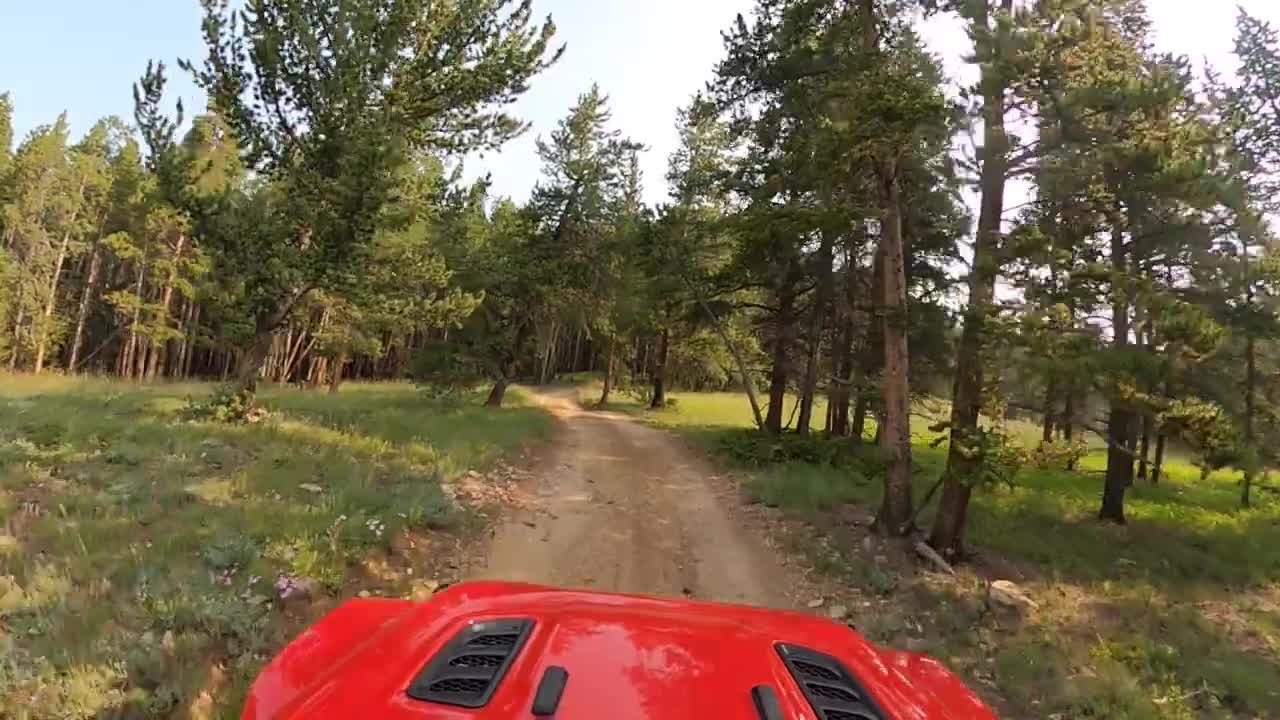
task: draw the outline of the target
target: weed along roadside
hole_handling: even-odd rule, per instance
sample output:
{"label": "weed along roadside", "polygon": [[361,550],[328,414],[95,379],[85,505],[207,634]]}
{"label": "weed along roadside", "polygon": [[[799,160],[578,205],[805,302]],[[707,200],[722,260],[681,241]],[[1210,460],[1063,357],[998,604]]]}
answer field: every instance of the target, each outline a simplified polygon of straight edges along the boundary
{"label": "weed along roadside", "polygon": [[[670,408],[652,411],[623,394],[610,407],[679,434],[712,454],[740,478],[744,502],[767,521],[778,541],[832,583],[818,610],[835,608],[872,639],[940,657],[1008,717],[1245,718],[1280,716],[1280,502],[1259,503],[1246,511],[1238,508],[1239,477],[1223,471],[1201,480],[1201,468],[1172,456],[1158,485],[1137,482],[1130,490],[1128,526],[1099,524],[1093,513],[1105,454],[1093,445],[1074,472],[1027,463],[1010,483],[977,492],[972,509],[972,556],[952,577],[919,560],[909,546],[885,540],[870,529],[879,490],[876,450],[868,438],[860,451],[845,438],[771,436],[751,431],[751,413],[741,393],[676,393]],[[914,456],[917,498],[933,484],[945,459],[945,447],[931,447],[933,418],[916,420]],[[1009,432],[1034,448],[1039,428],[1011,422]],[[596,387],[586,385],[579,397],[595,399]],[[923,510],[921,525],[927,527],[930,508]],[[1019,598],[1004,593],[1008,581]]]}
{"label": "weed along roadside", "polygon": [[448,480],[489,468],[549,433],[550,417],[518,402],[502,410],[483,409],[475,397],[444,406],[407,384],[349,384],[339,396],[271,388],[260,397],[265,416],[249,425],[184,420],[189,397],[207,397],[211,386],[195,384],[141,386],[107,380],[0,378],[0,709],[39,708],[32,717],[188,717],[232,717],[256,672],[288,639],[343,599],[360,594],[407,598],[458,578],[461,569],[441,560],[466,545],[484,519],[486,496],[453,492]]}

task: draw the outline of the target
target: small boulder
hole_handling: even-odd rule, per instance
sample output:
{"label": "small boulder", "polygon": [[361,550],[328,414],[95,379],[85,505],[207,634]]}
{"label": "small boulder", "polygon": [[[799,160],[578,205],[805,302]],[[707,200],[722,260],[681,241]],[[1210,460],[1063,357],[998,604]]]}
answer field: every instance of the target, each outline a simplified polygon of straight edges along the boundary
{"label": "small boulder", "polygon": [[807,604],[808,608],[812,609],[816,609],[821,607],[826,602],[824,598],[819,597],[809,601]]}
{"label": "small boulder", "polygon": [[847,606],[841,605],[833,605],[828,608],[827,614],[829,618],[837,622],[845,620],[849,615],[849,610]]}

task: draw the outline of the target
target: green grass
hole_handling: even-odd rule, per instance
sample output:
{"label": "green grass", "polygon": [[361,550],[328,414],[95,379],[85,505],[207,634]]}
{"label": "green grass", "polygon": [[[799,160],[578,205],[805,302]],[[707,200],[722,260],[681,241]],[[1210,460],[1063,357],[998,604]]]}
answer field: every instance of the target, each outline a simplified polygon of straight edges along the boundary
{"label": "green grass", "polygon": [[[821,570],[843,579],[876,604],[864,632],[889,643],[915,642],[944,659],[1013,717],[1226,718],[1280,717],[1280,498],[1265,496],[1250,511],[1238,508],[1238,475],[1220,471],[1201,482],[1199,468],[1176,456],[1170,459],[1160,486],[1139,482],[1126,495],[1127,528],[1096,522],[1105,458],[1095,444],[1076,472],[1025,468],[1012,487],[978,491],[971,506],[967,543],[978,556],[964,575],[972,585],[941,586],[918,578],[907,563],[891,569],[858,551],[863,540],[842,519],[842,507],[861,504],[868,513],[880,498],[876,448],[852,449],[848,440],[763,439],[749,432],[753,422],[744,396],[734,393],[673,393],[674,407],[651,412],[624,398],[615,408],[689,436],[749,474],[748,489],[757,501],[782,508],[809,527],[797,547]],[[1015,620],[972,610],[982,580],[1011,575],[1041,602],[1041,611]],[[930,447],[932,418],[945,408],[941,404],[913,420],[915,479],[918,498],[938,478],[945,461],[945,447]],[[1011,422],[1007,431],[1026,444],[1038,442],[1039,428],[1030,422]],[[902,628],[924,626],[923,639]],[[919,523],[929,527],[931,508]]]}
{"label": "green grass", "polygon": [[[441,479],[484,464],[548,431],[552,421],[540,410],[519,406],[497,411],[480,408],[478,396],[455,408],[434,403],[408,384],[346,385],[340,395],[271,388],[260,396],[270,415],[258,424],[232,425],[184,420],[189,398],[208,396],[211,387],[197,384],[141,386],[110,381],[0,376],[0,707],[5,718],[233,716],[255,671],[303,624],[337,600],[362,590],[401,595],[411,587],[408,573],[372,575],[364,561],[375,559],[407,569],[396,542],[410,532],[428,539],[458,526],[470,512],[453,504],[441,490]],[[280,577],[311,587],[310,600],[280,600],[275,584]]]}

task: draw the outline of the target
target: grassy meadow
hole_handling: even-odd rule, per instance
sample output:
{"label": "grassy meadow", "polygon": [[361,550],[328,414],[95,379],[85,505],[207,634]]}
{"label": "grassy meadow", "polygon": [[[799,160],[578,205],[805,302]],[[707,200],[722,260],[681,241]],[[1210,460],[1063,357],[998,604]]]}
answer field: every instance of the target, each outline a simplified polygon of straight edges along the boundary
{"label": "grassy meadow", "polygon": [[198,384],[135,385],[116,381],[0,375],[0,717],[19,719],[233,717],[256,670],[307,622],[357,592],[404,596],[421,587],[423,570],[440,564],[431,549],[450,547],[467,527],[471,510],[454,504],[442,490],[440,481],[471,468],[481,468],[549,431],[551,418],[511,397],[512,407],[497,411],[481,408],[478,396],[453,405],[433,401],[409,384],[345,384],[340,394],[269,388],[260,397],[269,414],[262,422],[238,425],[187,420],[189,398],[207,398],[212,387]]}
{"label": "grassy meadow", "polygon": [[[640,415],[648,422],[680,432],[742,470],[752,500],[781,509],[799,529],[789,534],[793,548],[850,589],[854,621],[866,634],[888,643],[927,651],[943,659],[1013,718],[1280,718],[1280,497],[1258,493],[1252,510],[1239,509],[1239,476],[1223,470],[1202,483],[1199,469],[1174,454],[1159,485],[1138,481],[1127,495],[1128,527],[1115,527],[1096,522],[1105,457],[1097,448],[1081,461],[1078,472],[1026,467],[1011,487],[979,491],[971,506],[968,539],[976,558],[954,579],[916,571],[912,558],[899,556],[850,520],[872,512],[879,496],[878,479],[855,460],[830,462],[743,462],[743,438],[752,422],[746,398],[738,393],[676,393],[671,408],[648,412],[635,400],[621,395],[610,408]],[[945,408],[940,404],[914,419],[917,498],[933,484],[945,463],[945,447],[931,448],[930,418]],[[991,612],[983,600],[987,581],[1013,579],[1039,603],[1039,609],[1017,618]],[[1038,442],[1039,429],[1031,423],[1012,422],[1008,431],[1028,444]],[[598,387],[583,388],[584,403],[598,398]],[[923,511],[919,524],[927,529],[932,508]]]}

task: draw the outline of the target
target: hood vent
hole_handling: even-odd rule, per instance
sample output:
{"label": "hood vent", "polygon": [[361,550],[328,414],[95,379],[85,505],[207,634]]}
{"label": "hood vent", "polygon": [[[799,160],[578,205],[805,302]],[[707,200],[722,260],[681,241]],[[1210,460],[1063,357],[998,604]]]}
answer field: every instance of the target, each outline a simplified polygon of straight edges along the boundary
{"label": "hood vent", "polygon": [[836,658],[806,648],[778,643],[777,650],[787,668],[820,720],[885,720],[886,716],[867,692]]}
{"label": "hood vent", "polygon": [[478,708],[487,704],[522,647],[533,625],[533,621],[525,619],[503,619],[474,623],[455,636],[437,655],[433,657],[413,681],[406,693],[414,699],[469,708]]}

